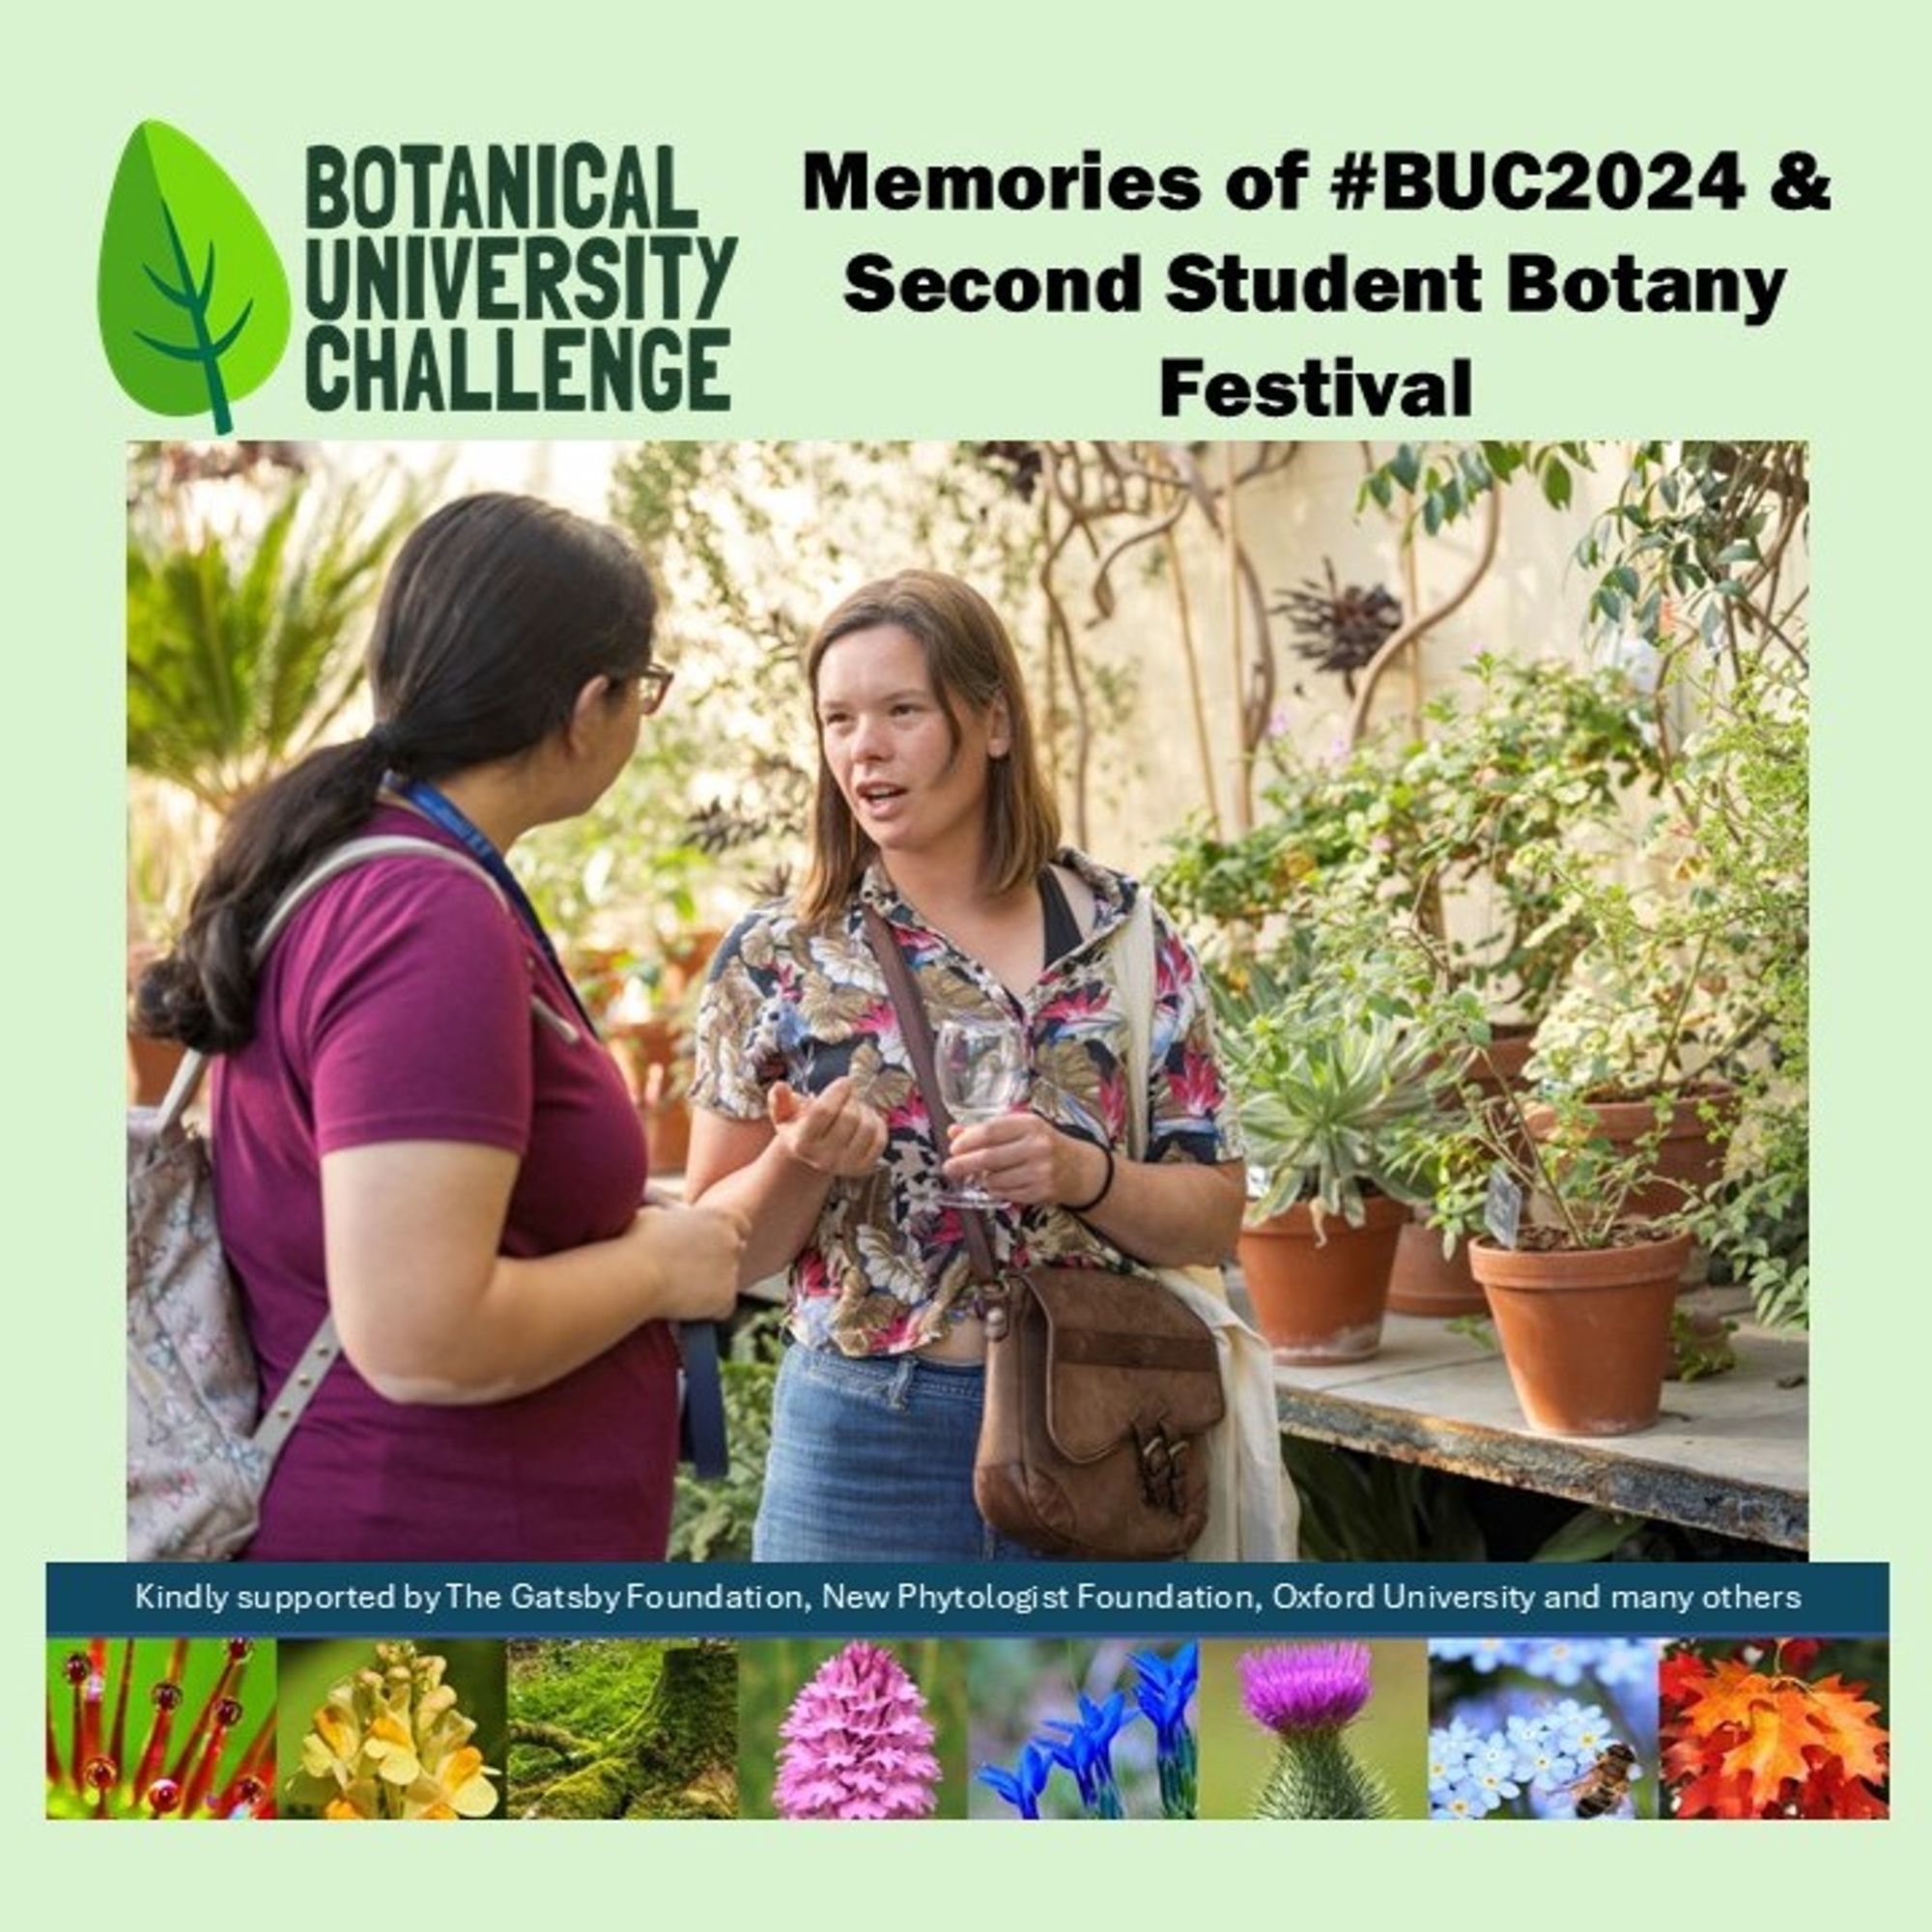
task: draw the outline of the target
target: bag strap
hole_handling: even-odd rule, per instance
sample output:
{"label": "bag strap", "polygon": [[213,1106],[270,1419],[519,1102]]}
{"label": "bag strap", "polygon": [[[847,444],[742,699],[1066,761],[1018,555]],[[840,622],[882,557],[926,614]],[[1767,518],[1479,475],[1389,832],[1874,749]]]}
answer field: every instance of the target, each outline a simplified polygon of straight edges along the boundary
{"label": "bag strap", "polygon": [[677,1322],[678,1343],[682,1361],[684,1402],[680,1422],[680,1458],[692,1463],[695,1476],[701,1481],[723,1481],[729,1473],[728,1435],[722,1378],[720,1340],[723,1325],[701,1320]]}
{"label": "bag strap", "polygon": [[[1138,891],[1119,942],[1119,986],[1128,1024],[1127,1074],[1130,1099],[1126,1122],[1129,1158],[1143,1159],[1149,1137],[1147,1091],[1150,1070],[1151,1019],[1155,981],[1151,899],[1144,887]],[[867,937],[881,967],[921,1092],[943,1155],[952,1122],[939,1094],[930,1021],[895,932],[883,915],[868,902],[863,909]],[[982,1212],[976,1209],[961,1209],[969,1260],[977,1282],[988,1286],[1000,1277]]]}
{"label": "bag strap", "polygon": [[[379,858],[426,856],[460,867],[483,882],[502,903],[502,892],[485,870],[467,856],[441,844],[405,835],[379,835],[347,841],[331,850],[280,896],[250,951],[251,963],[259,974],[273,945],[299,908],[331,879]],[[332,1311],[325,1315],[296,1365],[265,1409],[250,1442],[271,1468],[340,1349]],[[156,1117],[158,1130],[178,1122],[201,1088],[213,1056],[198,1052],[187,1053]]]}
{"label": "bag strap", "polygon": [[1144,1160],[1151,1133],[1148,1095],[1151,1067],[1151,1022],[1156,980],[1151,899],[1145,887],[1139,888],[1117,948],[1117,982],[1128,1025],[1127,1073],[1129,1101],[1125,1120],[1129,1159]]}
{"label": "bag strap", "polygon": [[295,1366],[270,1403],[265,1406],[262,1419],[250,1439],[253,1447],[266,1458],[266,1466],[271,1469],[340,1349],[332,1311],[326,1315]]}
{"label": "bag strap", "polygon": [[[377,835],[347,841],[334,848],[281,895],[250,951],[251,965],[259,973],[274,942],[302,905],[332,879],[378,858],[426,856],[459,867],[483,882],[507,909],[501,891],[485,870],[466,855],[439,843],[406,835]],[[156,1130],[165,1130],[180,1119],[198,1094],[213,1056],[192,1050],[185,1055],[156,1117]]]}
{"label": "bag strap", "polygon": [[[940,1094],[936,1074],[932,1031],[924,1005],[892,925],[869,902],[863,909],[867,939],[881,968],[943,1160],[950,1136],[952,1119]],[[975,1281],[983,1288],[993,1287],[1001,1279],[983,1212],[971,1208],[960,1210],[970,1267]]]}

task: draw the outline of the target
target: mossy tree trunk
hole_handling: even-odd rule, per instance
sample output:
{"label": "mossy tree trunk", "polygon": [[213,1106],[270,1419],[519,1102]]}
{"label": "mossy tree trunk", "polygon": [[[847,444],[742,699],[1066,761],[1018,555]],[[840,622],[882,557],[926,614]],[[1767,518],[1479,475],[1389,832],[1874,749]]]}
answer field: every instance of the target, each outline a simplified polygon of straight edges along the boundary
{"label": "mossy tree trunk", "polygon": [[569,1768],[533,1789],[522,1805],[523,1816],[546,1818],[674,1818],[727,1817],[736,1815],[736,1654],[731,1644],[710,1641],[666,1651],[658,1681],[638,1711],[608,1739],[588,1742],[550,1724],[514,1724],[513,1741],[555,1749]]}

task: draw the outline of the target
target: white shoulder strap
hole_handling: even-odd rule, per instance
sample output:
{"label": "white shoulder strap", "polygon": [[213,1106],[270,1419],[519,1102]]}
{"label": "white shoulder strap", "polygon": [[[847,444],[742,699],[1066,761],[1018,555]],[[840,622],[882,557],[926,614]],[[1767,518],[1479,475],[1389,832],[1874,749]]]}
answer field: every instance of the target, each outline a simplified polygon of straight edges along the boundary
{"label": "white shoulder strap", "polygon": [[385,834],[352,839],[328,853],[288,890],[274,907],[252,950],[253,962],[259,970],[274,941],[299,908],[326,883],[375,859],[386,857],[427,857],[457,866],[484,883],[507,911],[507,901],[496,880],[474,860],[449,846],[409,835]]}
{"label": "white shoulder strap", "polygon": [[1153,1001],[1155,994],[1154,937],[1151,901],[1146,887],[1140,886],[1117,945],[1117,980],[1128,1022],[1127,1083],[1127,1151],[1132,1160],[1144,1158],[1150,1135],[1148,1101]]}
{"label": "white shoulder strap", "polygon": [[[258,974],[273,943],[301,906],[328,881],[372,860],[386,857],[428,857],[462,867],[483,883],[507,910],[507,903],[497,883],[475,861],[448,846],[407,835],[377,835],[347,841],[325,855],[309,871],[292,885],[277,901],[250,952]],[[205,1077],[210,1057],[197,1051],[186,1054],[156,1115],[156,1126],[163,1129],[179,1120],[192,1102]]]}

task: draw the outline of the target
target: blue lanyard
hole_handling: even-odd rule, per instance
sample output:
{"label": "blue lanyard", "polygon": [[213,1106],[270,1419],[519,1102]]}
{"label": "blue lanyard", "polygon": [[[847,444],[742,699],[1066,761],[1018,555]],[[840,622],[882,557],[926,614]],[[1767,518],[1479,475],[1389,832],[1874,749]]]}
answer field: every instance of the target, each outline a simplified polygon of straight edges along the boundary
{"label": "blue lanyard", "polygon": [[561,962],[527,895],[498,849],[453,802],[427,781],[417,780],[388,787],[455,838],[499,885],[567,991],[593,1038],[597,1037],[597,1028]]}

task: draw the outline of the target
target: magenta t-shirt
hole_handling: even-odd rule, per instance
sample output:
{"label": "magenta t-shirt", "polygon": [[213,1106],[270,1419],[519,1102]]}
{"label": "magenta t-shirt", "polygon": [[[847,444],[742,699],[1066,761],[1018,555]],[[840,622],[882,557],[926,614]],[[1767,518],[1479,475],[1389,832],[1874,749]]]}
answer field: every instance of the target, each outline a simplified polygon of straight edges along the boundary
{"label": "magenta t-shirt", "polygon": [[[620,1234],[639,1206],[647,1172],[641,1127],[614,1062],[583,1029],[565,985],[515,917],[481,880],[437,860],[378,858],[326,885],[298,914],[272,949],[260,986],[255,1038],[215,1065],[212,1134],[218,1222],[261,1362],[265,1400],[278,1389],[327,1312],[319,1160],[333,1151],[394,1140],[440,1140],[504,1148],[521,1159],[499,1251],[533,1258]],[[659,1560],[665,1551],[676,1452],[676,1353],[667,1326],[650,1322],[563,1379],[515,1400],[469,1407],[394,1404],[378,1395],[344,1357],[335,1360],[277,1463],[248,1557],[321,1560]],[[385,808],[365,829],[455,843],[413,812]],[[532,1011],[533,991],[571,1025],[575,1039]]]}

